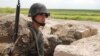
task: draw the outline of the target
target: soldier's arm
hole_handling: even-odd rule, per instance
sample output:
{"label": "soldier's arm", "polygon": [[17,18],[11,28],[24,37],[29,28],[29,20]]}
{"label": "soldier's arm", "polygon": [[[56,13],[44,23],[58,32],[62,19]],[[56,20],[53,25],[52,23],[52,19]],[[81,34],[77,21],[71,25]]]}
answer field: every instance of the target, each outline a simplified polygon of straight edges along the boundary
{"label": "soldier's arm", "polygon": [[29,50],[30,42],[29,44],[30,40],[29,37],[25,36],[21,37],[23,38],[20,38],[18,42],[15,46],[12,53],[12,56],[27,56],[28,50]]}

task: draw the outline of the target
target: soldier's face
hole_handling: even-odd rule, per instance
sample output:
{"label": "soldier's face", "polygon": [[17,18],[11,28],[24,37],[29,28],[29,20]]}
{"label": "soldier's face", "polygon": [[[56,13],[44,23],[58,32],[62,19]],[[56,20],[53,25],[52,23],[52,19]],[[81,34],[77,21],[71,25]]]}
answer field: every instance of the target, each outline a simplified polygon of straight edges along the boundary
{"label": "soldier's face", "polygon": [[46,15],[43,13],[39,13],[41,14],[36,15],[35,20],[40,23],[45,23]]}

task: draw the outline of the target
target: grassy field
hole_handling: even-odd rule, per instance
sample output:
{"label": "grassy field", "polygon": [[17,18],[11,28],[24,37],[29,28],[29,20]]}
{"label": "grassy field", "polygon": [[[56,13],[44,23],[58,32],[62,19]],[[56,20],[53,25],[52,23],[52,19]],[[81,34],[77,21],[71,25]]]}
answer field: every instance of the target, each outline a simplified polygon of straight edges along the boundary
{"label": "grassy field", "polygon": [[[64,19],[71,20],[69,19],[74,20],[87,20],[96,21],[100,22],[100,10],[79,10],[65,9],[49,9],[49,10],[51,14],[52,15],[49,17],[53,18],[60,19]],[[0,8],[0,13],[3,14],[15,13],[15,9],[11,8]],[[24,14],[28,14],[28,9],[21,9],[21,13]]]}
{"label": "grassy field", "polygon": [[50,10],[51,14],[51,17],[63,19],[67,19],[78,20],[85,20],[98,21],[100,22],[100,10]]}

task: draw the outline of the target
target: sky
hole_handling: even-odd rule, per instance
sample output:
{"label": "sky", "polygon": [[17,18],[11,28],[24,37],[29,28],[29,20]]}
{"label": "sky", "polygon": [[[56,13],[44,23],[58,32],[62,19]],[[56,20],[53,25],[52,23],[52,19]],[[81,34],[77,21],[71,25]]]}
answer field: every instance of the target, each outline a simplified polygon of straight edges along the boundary
{"label": "sky", "polygon": [[[21,8],[30,8],[30,6],[34,3],[43,3],[45,5],[47,5],[45,6],[49,9],[93,9],[100,10],[100,0],[20,0],[21,6]],[[18,0],[0,0],[0,7],[10,7],[15,8]]]}

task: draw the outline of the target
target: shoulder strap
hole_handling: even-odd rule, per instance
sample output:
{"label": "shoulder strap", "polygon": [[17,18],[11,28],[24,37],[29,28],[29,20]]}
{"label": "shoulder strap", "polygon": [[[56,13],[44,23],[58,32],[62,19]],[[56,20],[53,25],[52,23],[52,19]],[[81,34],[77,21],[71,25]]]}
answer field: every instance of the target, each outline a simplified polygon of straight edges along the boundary
{"label": "shoulder strap", "polygon": [[37,33],[30,27],[29,28],[32,33],[32,35],[35,40],[37,50],[38,54],[38,56],[42,56],[40,54],[38,41],[37,37],[39,37],[35,34]]}

